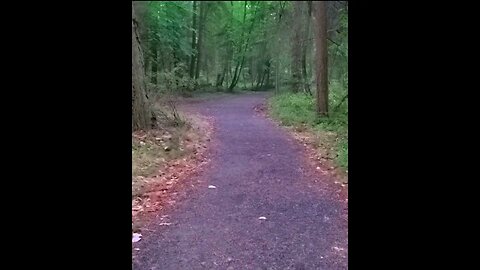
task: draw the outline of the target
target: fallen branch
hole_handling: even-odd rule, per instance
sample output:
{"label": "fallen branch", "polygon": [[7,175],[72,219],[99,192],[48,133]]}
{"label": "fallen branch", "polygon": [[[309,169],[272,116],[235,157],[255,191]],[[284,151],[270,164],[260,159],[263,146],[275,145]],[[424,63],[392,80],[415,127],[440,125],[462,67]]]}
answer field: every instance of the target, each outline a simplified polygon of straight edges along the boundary
{"label": "fallen branch", "polygon": [[327,40],[333,43],[338,46],[340,46],[340,45],[331,39],[329,38],[327,38]]}
{"label": "fallen branch", "polygon": [[336,111],[340,106],[346,99],[348,96],[348,94],[346,94],[342,99],[336,106],[333,111]]}

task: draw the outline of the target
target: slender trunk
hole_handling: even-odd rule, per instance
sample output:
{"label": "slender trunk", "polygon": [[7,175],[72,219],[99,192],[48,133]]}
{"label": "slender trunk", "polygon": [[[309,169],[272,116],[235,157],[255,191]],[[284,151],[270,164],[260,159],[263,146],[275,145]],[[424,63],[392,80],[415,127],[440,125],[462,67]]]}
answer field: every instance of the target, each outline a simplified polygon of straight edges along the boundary
{"label": "slender trunk", "polygon": [[153,44],[151,46],[152,59],[151,64],[151,83],[156,84],[157,84],[157,70],[158,72],[157,61],[158,59],[156,42],[153,42]]}
{"label": "slender trunk", "polygon": [[250,74],[249,72],[251,83],[251,87],[253,90],[254,86],[255,78],[254,74],[254,70],[253,63],[251,63],[250,66]]}
{"label": "slender trunk", "polygon": [[237,62],[237,65],[236,65],[232,80],[228,88],[228,91],[233,91],[234,86],[235,87],[238,74],[238,71],[241,63],[239,62]]}
{"label": "slender trunk", "polygon": [[317,110],[318,114],[324,116],[328,116],[328,76],[327,65],[328,61],[327,40],[327,28],[326,26],[327,22],[326,18],[325,1],[316,1],[312,4],[315,21],[315,37],[316,51],[315,55],[316,69],[316,77],[317,99]]}
{"label": "slender trunk", "polygon": [[260,87],[258,88],[262,89],[264,85],[265,75],[266,77],[266,72],[264,71],[262,75],[262,78],[260,83]]}
{"label": "slender trunk", "polygon": [[306,57],[309,40],[310,29],[311,7],[312,1],[306,1],[307,5],[307,10],[308,8],[306,19],[306,29],[304,33],[304,37],[302,41],[302,78],[303,88],[305,92],[311,94],[311,93],[308,80],[307,69]]}
{"label": "slender trunk", "polygon": [[202,48],[203,44],[204,28],[207,10],[207,6],[206,6],[205,2],[200,2],[200,16],[198,26],[198,42],[196,47],[197,47],[196,65],[195,72],[195,79],[198,79],[199,77],[200,70],[202,57]]}
{"label": "slender trunk", "polygon": [[295,19],[294,21],[292,41],[291,47],[292,51],[292,62],[291,66],[292,72],[292,88],[293,92],[297,92],[300,90],[302,82],[302,73],[301,69],[302,61],[302,49],[303,45],[302,38],[303,38],[302,31],[302,1],[293,1],[293,15]]}
{"label": "slender trunk", "polygon": [[209,74],[208,63],[205,67],[206,80],[206,84],[209,85]]}
{"label": "slender trunk", "polygon": [[197,9],[197,1],[193,1],[192,24],[192,43],[191,41],[192,50],[190,60],[190,67],[189,72],[190,78],[193,78],[195,73],[196,52],[197,48],[196,43],[196,37],[197,21],[196,17]]}
{"label": "slender trunk", "polygon": [[255,88],[258,89],[261,87],[262,80],[263,76],[263,72],[260,74],[258,74],[258,78],[257,83]]}
{"label": "slender trunk", "polygon": [[224,68],[222,73],[217,76],[217,80],[216,85],[217,87],[221,87],[223,84],[227,71],[227,70],[228,69]]}
{"label": "slender trunk", "polygon": [[[252,24],[251,24],[247,34],[247,38],[243,45],[244,48],[242,52],[242,46],[240,46],[239,53],[242,53],[242,55],[241,61],[240,62],[240,66],[237,61],[237,63],[234,75],[234,78],[228,89],[231,92],[238,82],[238,80],[241,74],[244,65],[245,59],[245,55],[247,51],[249,43],[251,37],[251,33],[253,29],[255,21],[252,21]],[[246,17],[246,11],[247,1],[245,1],[244,14],[243,22],[245,25]],[[244,33],[243,31],[241,40],[243,41]],[[257,9],[255,9],[253,16],[255,16]]]}
{"label": "slender trunk", "polygon": [[270,66],[268,66],[267,71],[266,86],[268,87],[270,84]]}
{"label": "slender trunk", "polygon": [[137,29],[138,26],[132,2],[132,131],[143,129],[144,130],[151,128],[153,115],[150,109],[147,94],[146,96],[145,77],[143,55]]}
{"label": "slender trunk", "polygon": [[[243,63],[244,59],[244,53],[240,62],[237,62],[234,73],[232,81],[229,87],[228,88],[229,91],[233,91],[233,89],[236,85],[238,80],[237,77],[239,77],[240,74],[238,72],[240,67]],[[243,47],[242,49],[245,32],[245,30],[243,30],[241,34],[241,38],[240,39],[242,43],[240,44],[238,52],[240,53],[242,53],[243,49]],[[244,9],[243,20],[243,24],[244,26],[246,21],[247,5],[247,1],[244,1]],[[245,46],[247,45],[246,43]]]}
{"label": "slender trunk", "polygon": [[[280,85],[280,72],[281,68],[280,63],[280,55],[278,52],[276,55],[275,80],[275,90],[277,94],[279,93]],[[281,25],[281,20],[284,10],[284,8],[285,4],[282,5],[282,1],[280,1],[279,6],[280,8],[278,12],[279,13],[276,31],[278,38],[277,42],[280,43],[281,41],[279,34]]]}
{"label": "slender trunk", "polygon": [[278,75],[279,69],[279,64],[278,55],[277,58],[275,66],[275,92],[278,93],[279,91],[279,73]]}

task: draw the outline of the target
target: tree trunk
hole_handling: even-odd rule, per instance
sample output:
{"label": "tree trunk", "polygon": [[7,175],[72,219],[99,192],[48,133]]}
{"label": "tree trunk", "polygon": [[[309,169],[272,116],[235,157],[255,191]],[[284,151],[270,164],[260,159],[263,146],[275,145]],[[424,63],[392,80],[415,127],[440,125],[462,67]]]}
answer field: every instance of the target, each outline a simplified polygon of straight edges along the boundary
{"label": "tree trunk", "polygon": [[151,128],[152,124],[152,113],[149,107],[148,99],[146,95],[145,84],[145,78],[143,56],[137,29],[137,22],[132,2],[132,131],[143,129],[144,130]]}
{"label": "tree trunk", "polygon": [[[242,50],[242,46],[239,47],[239,53],[242,53],[242,57],[240,63],[237,62],[236,68],[235,69],[234,78],[228,89],[229,91],[233,91],[233,89],[236,85],[237,84],[243,68],[245,60],[245,57],[248,47],[251,36],[252,31],[254,27],[255,21],[253,20],[248,31],[246,41],[243,43],[244,37],[244,31],[242,31],[241,39],[243,44],[244,44],[243,53]],[[245,1],[244,11],[243,24],[245,26],[247,7],[247,1]],[[253,16],[257,13],[256,7]]]}
{"label": "tree trunk", "polygon": [[271,65],[271,59],[269,59],[271,58],[267,59],[266,64],[266,84],[265,84],[267,87],[270,86],[270,81]]}
{"label": "tree trunk", "polygon": [[275,65],[275,92],[278,93],[279,91],[279,73],[278,75],[279,71],[279,58],[277,55],[277,59]]}
{"label": "tree trunk", "polygon": [[[228,91],[233,91],[233,89],[236,85],[238,80],[237,77],[241,76],[239,70],[241,70],[241,65],[242,67],[245,55],[244,53],[242,57],[242,58],[236,65],[233,78],[231,83],[229,87],[228,86]],[[243,46],[245,31],[244,29],[241,34],[241,38],[240,39],[241,41],[238,52],[241,53],[242,53],[243,49],[242,46]],[[244,8],[243,19],[243,23],[242,25],[244,26],[246,21],[247,5],[247,1],[244,1]],[[245,44],[246,47],[249,44]]]}
{"label": "tree trunk", "polygon": [[204,32],[204,28],[207,10],[206,3],[202,1],[201,3],[200,1],[200,9],[199,14],[200,14],[199,18],[198,29],[198,41],[196,46],[197,50],[196,61],[195,75],[195,79],[198,79],[199,77],[200,70],[202,57],[202,47]]}
{"label": "tree trunk", "polygon": [[312,1],[305,1],[307,5],[306,27],[303,38],[302,43],[302,77],[303,89],[306,93],[311,94],[308,77],[307,72],[307,63],[306,58],[307,50],[309,42],[310,27],[311,9]]}
{"label": "tree trunk", "polygon": [[233,91],[233,87],[234,88],[236,84],[237,78],[239,67],[241,63],[239,62],[237,62],[237,65],[236,65],[234,73],[233,78],[228,88],[228,91]]}
{"label": "tree trunk", "polygon": [[196,43],[196,39],[197,21],[196,17],[197,9],[197,1],[193,1],[192,24],[192,54],[190,60],[190,67],[189,72],[190,78],[194,78],[195,73],[196,53],[197,48]]}
{"label": "tree trunk", "polygon": [[152,59],[151,64],[151,83],[156,84],[157,84],[157,70],[158,72],[157,64],[158,58],[157,51],[157,47],[156,42],[153,42],[153,44],[151,46]]}
{"label": "tree trunk", "polygon": [[312,4],[315,21],[315,40],[316,50],[315,54],[316,72],[317,105],[317,110],[318,114],[324,116],[328,116],[328,74],[327,65],[328,61],[327,40],[327,22],[325,5],[325,1],[314,1]]}
{"label": "tree trunk", "polygon": [[297,92],[302,88],[302,72],[301,68],[302,64],[302,50],[303,45],[302,38],[303,38],[302,31],[302,25],[303,27],[302,20],[303,16],[302,15],[302,7],[303,1],[293,1],[293,13],[294,21],[292,41],[291,47],[292,49],[292,62],[291,66],[292,72],[292,88],[293,92]]}

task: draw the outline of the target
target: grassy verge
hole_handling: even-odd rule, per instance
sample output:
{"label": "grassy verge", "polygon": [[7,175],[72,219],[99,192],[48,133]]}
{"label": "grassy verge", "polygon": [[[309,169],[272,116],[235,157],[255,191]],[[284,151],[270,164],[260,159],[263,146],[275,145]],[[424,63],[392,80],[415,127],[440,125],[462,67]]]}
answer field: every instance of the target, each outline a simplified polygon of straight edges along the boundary
{"label": "grassy verge", "polygon": [[[188,119],[184,117],[186,114],[182,112],[182,118],[174,122],[170,115],[166,119],[162,117],[160,113],[157,113],[159,126],[157,129],[149,130],[148,132],[142,131],[132,133],[132,198],[140,196],[147,192],[153,182],[163,181],[162,176],[165,176],[172,169],[168,167],[173,161],[182,160],[190,156],[197,155],[207,142],[208,138],[208,124],[205,119],[192,115],[188,115]],[[158,106],[155,110],[159,111]],[[163,111],[169,110],[163,108]]]}
{"label": "grassy verge", "polygon": [[[318,117],[315,111],[315,101],[314,97],[301,93],[284,92],[274,96],[269,101],[269,111],[272,116],[286,126],[292,127],[295,131],[308,134],[311,142],[318,152],[320,156],[333,160],[333,163],[344,170],[348,170],[348,112],[346,104],[342,104],[336,111],[330,113],[330,117]],[[340,100],[337,98],[332,101]]]}
{"label": "grassy verge", "polygon": [[[158,128],[146,132],[140,131],[132,133],[132,232],[140,232],[145,223],[153,216],[148,214],[157,211],[175,202],[178,188],[185,184],[191,174],[199,170],[203,165],[207,163],[206,152],[211,132],[212,126],[207,118],[179,110],[181,117],[174,121],[170,113],[167,118],[161,117],[162,113],[158,113]],[[155,110],[162,109],[167,112],[169,108],[161,108],[157,105]]]}

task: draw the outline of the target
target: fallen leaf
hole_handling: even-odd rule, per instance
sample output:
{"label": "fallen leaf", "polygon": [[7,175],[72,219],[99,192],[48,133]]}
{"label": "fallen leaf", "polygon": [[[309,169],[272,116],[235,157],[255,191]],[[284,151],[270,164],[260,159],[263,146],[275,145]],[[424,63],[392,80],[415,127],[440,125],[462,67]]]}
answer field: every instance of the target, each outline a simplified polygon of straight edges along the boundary
{"label": "fallen leaf", "polygon": [[333,247],[333,249],[335,249],[337,251],[343,251],[344,249],[345,248]]}
{"label": "fallen leaf", "polygon": [[142,235],[139,233],[133,233],[132,241],[133,243],[138,242],[141,240]]}

